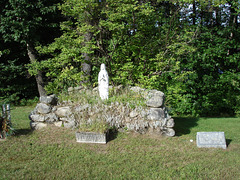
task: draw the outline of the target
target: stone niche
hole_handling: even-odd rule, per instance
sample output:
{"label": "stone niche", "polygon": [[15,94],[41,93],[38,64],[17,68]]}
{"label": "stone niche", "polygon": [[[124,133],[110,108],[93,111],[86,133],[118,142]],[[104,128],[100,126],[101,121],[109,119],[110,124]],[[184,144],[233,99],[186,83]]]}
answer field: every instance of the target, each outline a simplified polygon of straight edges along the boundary
{"label": "stone niche", "polygon": [[[30,120],[31,120],[30,125],[32,129],[40,129],[47,126],[49,124],[53,124],[56,126],[69,128],[73,129],[79,127],[79,118],[87,117],[90,122],[93,118],[103,120],[105,121],[119,130],[123,130],[134,131],[140,133],[154,133],[169,136],[174,136],[175,132],[173,128],[174,126],[174,120],[168,113],[167,109],[164,105],[164,99],[165,97],[163,92],[155,90],[148,90],[138,87],[131,87],[129,90],[141,95],[144,98],[146,106],[139,106],[131,108],[128,103],[114,102],[107,104],[102,103],[92,104],[84,103],[86,104],[74,104],[70,102],[58,102],[55,95],[40,97],[40,101],[32,112],[29,116]],[[82,88],[69,88],[69,92],[72,93],[72,92],[77,93],[85,90]],[[96,88],[91,91],[96,95]]]}

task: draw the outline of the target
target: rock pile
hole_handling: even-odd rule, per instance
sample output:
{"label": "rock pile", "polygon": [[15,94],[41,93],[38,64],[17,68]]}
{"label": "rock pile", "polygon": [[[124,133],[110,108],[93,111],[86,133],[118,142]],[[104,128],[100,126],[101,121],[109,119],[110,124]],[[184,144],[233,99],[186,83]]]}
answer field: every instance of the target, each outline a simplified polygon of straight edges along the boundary
{"label": "rock pile", "polygon": [[72,114],[69,106],[63,107],[61,107],[57,106],[57,98],[54,94],[50,96],[44,96],[40,97],[40,104],[39,102],[34,110],[33,110],[29,116],[30,121],[31,120],[30,124],[31,128],[36,130],[47,126],[47,124],[53,124],[60,127],[63,126],[69,128],[74,128],[76,124]]}
{"label": "rock pile", "polygon": [[[144,96],[146,106],[139,106],[132,108],[128,103],[114,102],[108,105],[103,103],[94,104],[90,104],[86,103],[85,104],[59,103],[57,105],[57,97],[54,95],[43,97],[40,98],[40,103],[36,107],[29,117],[31,121],[31,127],[34,129],[39,129],[46,126],[50,123],[51,124],[55,124],[57,126],[61,126],[69,128],[75,128],[81,123],[81,119],[85,119],[85,120],[90,122],[96,120],[103,120],[107,122],[118,129],[123,129],[132,130],[141,133],[148,133],[146,132],[156,133],[168,136],[174,136],[175,132],[173,129],[174,125],[174,121],[168,113],[166,107],[164,107],[164,93],[160,91],[154,90],[149,90],[143,89],[139,87],[131,87],[130,90],[141,95],[143,98]],[[84,89],[79,89],[80,91]]]}

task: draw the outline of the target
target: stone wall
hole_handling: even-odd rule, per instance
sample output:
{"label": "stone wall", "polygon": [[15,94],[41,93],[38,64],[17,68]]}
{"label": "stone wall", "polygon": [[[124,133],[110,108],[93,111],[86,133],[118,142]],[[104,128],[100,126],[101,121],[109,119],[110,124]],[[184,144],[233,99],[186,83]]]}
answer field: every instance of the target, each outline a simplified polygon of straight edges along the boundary
{"label": "stone wall", "polygon": [[[119,130],[130,130],[135,131],[141,133],[157,133],[163,135],[170,136],[174,136],[175,132],[173,129],[174,125],[174,121],[168,113],[166,107],[164,107],[164,93],[160,91],[154,90],[148,90],[137,87],[131,87],[130,90],[140,95],[144,98],[145,106],[130,107],[129,103],[113,102],[108,104],[104,103],[88,104],[90,103],[78,103],[78,104],[70,102],[57,102],[57,97],[54,95],[44,97],[40,97],[40,103],[38,103],[35,109],[31,113],[29,117],[31,121],[30,124],[33,129],[39,129],[47,126],[47,124],[53,124],[60,127],[73,128],[77,128],[81,122],[81,119],[85,119],[88,123],[95,120],[103,120],[115,127]],[[80,92],[85,90],[81,88],[70,88],[69,91],[76,93]],[[97,89],[93,89],[92,93],[93,91],[96,95]]]}

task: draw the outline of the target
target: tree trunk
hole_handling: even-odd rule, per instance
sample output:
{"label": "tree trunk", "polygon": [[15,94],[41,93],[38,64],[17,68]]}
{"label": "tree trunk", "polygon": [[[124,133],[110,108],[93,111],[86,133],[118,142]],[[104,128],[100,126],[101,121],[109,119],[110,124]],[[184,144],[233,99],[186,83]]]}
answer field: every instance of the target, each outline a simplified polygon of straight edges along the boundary
{"label": "tree trunk", "polygon": [[[235,10],[231,1],[229,1],[230,7],[231,5],[230,9],[230,13],[229,26],[231,29],[230,36],[229,34],[229,39],[232,40],[235,38],[235,31],[237,27],[237,21],[236,10]],[[231,48],[232,49],[228,49],[228,51],[227,55],[232,55],[236,50],[237,52],[237,49]]]}
{"label": "tree trunk", "polygon": [[[42,72],[38,70],[37,73],[37,75],[35,76],[37,84],[39,94],[40,98],[42,96],[46,96],[46,92],[44,88],[44,82],[42,76]],[[33,63],[37,61],[35,50],[32,44],[31,43],[27,43],[27,49],[29,58],[31,63]]]}
{"label": "tree trunk", "polygon": [[195,0],[193,2],[193,14],[192,19],[193,25],[196,25],[196,4]]}
{"label": "tree trunk", "polygon": [[[81,64],[83,73],[84,78],[83,76],[83,80],[84,79],[81,83],[81,84],[85,83],[83,84],[87,84],[91,82],[91,59],[89,54],[87,53],[83,53],[84,58],[84,62]],[[89,32],[85,34],[85,42],[87,42],[86,44],[83,45],[87,46],[87,45],[88,41],[89,43],[92,37],[92,34]]]}
{"label": "tree trunk", "polygon": [[216,11],[216,26],[219,26],[217,27],[221,26],[221,9],[219,7],[215,7]]}

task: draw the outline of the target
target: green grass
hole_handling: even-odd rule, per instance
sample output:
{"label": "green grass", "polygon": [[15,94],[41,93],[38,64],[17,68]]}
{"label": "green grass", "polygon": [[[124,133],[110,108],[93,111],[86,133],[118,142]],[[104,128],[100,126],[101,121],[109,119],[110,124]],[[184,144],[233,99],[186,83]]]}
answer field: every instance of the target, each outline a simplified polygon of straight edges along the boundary
{"label": "green grass", "polygon": [[[0,179],[103,179],[239,179],[240,175],[240,137],[239,128],[240,118],[175,118],[175,124],[176,136],[171,138],[130,133],[119,133],[110,141],[106,145],[90,144],[83,144],[75,142],[75,131],[51,126],[47,127],[46,129],[32,132],[29,127],[28,114],[34,107],[15,107],[12,111],[12,120],[18,133],[4,141],[0,141]],[[197,148],[195,139],[197,131],[224,131],[229,146],[226,150],[211,148]],[[188,140],[193,139],[193,144]]]}

